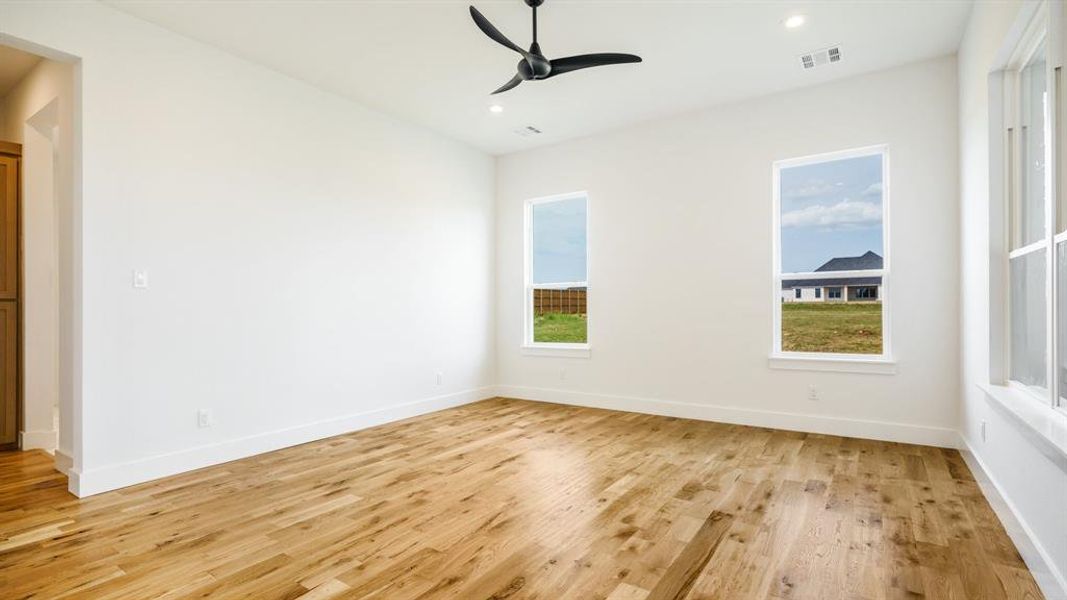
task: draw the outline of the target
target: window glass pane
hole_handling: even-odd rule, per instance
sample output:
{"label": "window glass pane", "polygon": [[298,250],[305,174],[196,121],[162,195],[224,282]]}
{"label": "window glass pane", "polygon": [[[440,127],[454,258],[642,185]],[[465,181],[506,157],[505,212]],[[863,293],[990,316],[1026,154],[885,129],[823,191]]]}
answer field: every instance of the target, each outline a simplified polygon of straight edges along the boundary
{"label": "window glass pane", "polygon": [[532,340],[539,343],[587,343],[587,288],[585,284],[587,276],[587,203],[584,197],[534,204],[531,208],[531,272]]}
{"label": "window glass pane", "polygon": [[1056,310],[1058,317],[1057,346],[1059,363],[1058,367],[1059,379],[1059,404],[1067,407],[1067,242],[1062,242],[1057,245],[1057,266],[1058,274],[1057,285],[1058,289]]}
{"label": "window glass pane", "polygon": [[1010,260],[1011,348],[1011,379],[1032,387],[1046,388],[1046,295],[1045,291],[1046,273],[1045,251],[1041,249]]}
{"label": "window glass pane", "polygon": [[834,160],[779,169],[781,269],[783,273],[813,273],[800,279],[782,279],[781,284],[782,307],[780,328],[782,352],[882,355],[884,351],[882,304],[881,300],[882,274],[873,272],[870,276],[842,275],[846,271],[881,271],[884,267],[883,212],[883,155],[879,154]]}
{"label": "window glass pane", "polygon": [[532,212],[532,284],[582,282],[587,281],[586,264],[586,201],[583,197],[558,201],[533,204]]}
{"label": "window glass pane", "polygon": [[882,306],[880,302],[870,301],[853,301],[845,302],[834,298],[832,288],[829,293],[830,301],[790,302],[782,304],[782,350],[786,352],[808,352],[854,354],[881,354],[883,350],[882,333]]}
{"label": "window glass pane", "polygon": [[780,170],[781,271],[785,273],[797,273],[831,270],[881,269],[883,252],[882,156],[878,154],[786,168]]}
{"label": "window glass pane", "polygon": [[543,289],[534,287],[533,292],[533,341],[543,343],[587,343],[587,289],[583,287],[563,289]]}
{"label": "window glass pane", "polygon": [[1047,122],[1047,92],[1045,50],[1043,44],[1020,74],[1019,86],[1020,94],[1020,163],[1021,171],[1017,223],[1017,237],[1015,247],[1021,247],[1042,240],[1046,236],[1045,219],[1045,204],[1046,194],[1045,177]]}

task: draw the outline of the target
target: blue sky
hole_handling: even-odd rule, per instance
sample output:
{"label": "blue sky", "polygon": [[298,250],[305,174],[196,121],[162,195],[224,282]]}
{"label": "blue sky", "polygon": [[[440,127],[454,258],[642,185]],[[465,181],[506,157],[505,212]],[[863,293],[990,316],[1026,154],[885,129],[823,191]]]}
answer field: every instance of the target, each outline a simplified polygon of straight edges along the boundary
{"label": "blue sky", "polygon": [[780,173],[781,199],[781,263],[783,272],[812,272],[833,257],[859,256],[870,250],[884,256],[882,234],[882,157],[874,155],[782,169]]}
{"label": "blue sky", "polygon": [[586,222],[587,216],[586,201],[583,197],[561,201],[536,204],[532,207],[533,212],[532,235],[533,283],[553,283],[586,281]]}

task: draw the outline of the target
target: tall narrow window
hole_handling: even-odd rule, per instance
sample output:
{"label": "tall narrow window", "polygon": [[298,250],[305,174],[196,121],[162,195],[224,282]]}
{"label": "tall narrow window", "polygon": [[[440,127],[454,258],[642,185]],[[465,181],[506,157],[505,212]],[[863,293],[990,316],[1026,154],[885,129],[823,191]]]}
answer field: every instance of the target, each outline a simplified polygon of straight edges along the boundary
{"label": "tall narrow window", "polygon": [[[886,206],[888,190],[886,147],[881,146],[776,162],[774,166],[776,243],[774,278],[775,299],[774,354],[807,354],[822,358],[863,356],[889,359],[887,293],[888,271]],[[803,288],[816,288],[816,294],[799,294]]]}
{"label": "tall narrow window", "polygon": [[1067,44],[1067,14],[1060,3],[1040,3],[1001,55],[1007,57],[990,79],[991,127],[1002,134],[991,139],[990,166],[993,184],[991,190],[990,248],[996,253],[990,265],[990,288],[997,293],[990,300],[990,339],[1003,340],[990,348],[990,383],[1020,390],[1019,397],[1032,399],[1067,414],[1067,191],[1067,147],[1063,139],[1067,123],[1067,93],[1063,73]]}
{"label": "tall narrow window", "polygon": [[532,346],[583,347],[588,344],[588,276],[587,253],[588,201],[585,193],[528,201],[526,209],[526,294],[525,345]]}
{"label": "tall narrow window", "polygon": [[1009,120],[1009,148],[1012,176],[1010,222],[1009,285],[1010,327],[1010,379],[1042,396],[1048,392],[1048,294],[1050,275],[1050,201],[1047,177],[1049,122],[1045,46],[1042,41],[1033,50],[1022,66],[1013,75],[1016,113]]}

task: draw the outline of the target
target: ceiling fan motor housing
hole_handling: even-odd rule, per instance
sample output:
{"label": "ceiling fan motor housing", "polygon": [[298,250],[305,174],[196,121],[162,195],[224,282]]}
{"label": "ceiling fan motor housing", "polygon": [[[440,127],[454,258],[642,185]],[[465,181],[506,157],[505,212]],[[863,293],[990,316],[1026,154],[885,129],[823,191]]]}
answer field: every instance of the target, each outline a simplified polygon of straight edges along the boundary
{"label": "ceiling fan motor housing", "polygon": [[550,74],[552,69],[550,61],[544,57],[538,43],[534,42],[531,46],[529,52],[529,56],[524,58],[519,61],[517,69],[519,74],[524,80],[539,79],[545,78]]}

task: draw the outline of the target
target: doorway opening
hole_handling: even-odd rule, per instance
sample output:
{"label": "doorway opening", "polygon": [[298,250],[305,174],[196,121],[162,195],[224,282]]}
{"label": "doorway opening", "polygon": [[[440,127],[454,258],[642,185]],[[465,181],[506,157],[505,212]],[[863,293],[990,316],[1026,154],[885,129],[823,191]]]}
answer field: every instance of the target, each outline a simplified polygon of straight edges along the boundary
{"label": "doorway opening", "polygon": [[[57,468],[67,474],[74,465],[75,445],[73,422],[73,281],[74,132],[76,64],[0,44],[0,151],[0,162],[6,166],[8,186],[0,198],[0,205],[13,212],[13,220],[0,219],[0,334],[0,449],[42,450],[54,454]],[[13,291],[8,293],[4,280],[6,263],[12,264]]]}

